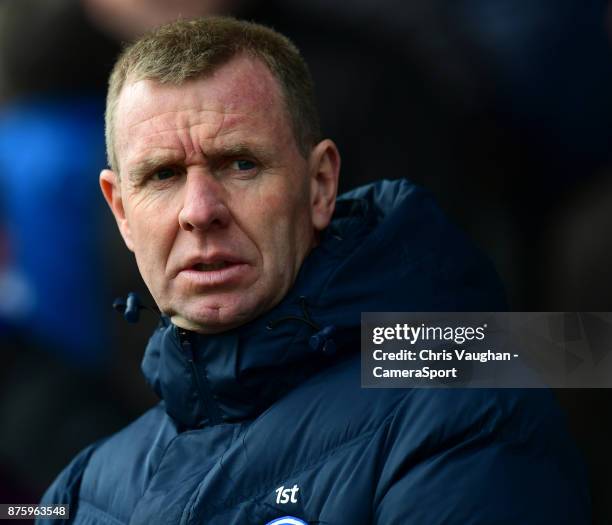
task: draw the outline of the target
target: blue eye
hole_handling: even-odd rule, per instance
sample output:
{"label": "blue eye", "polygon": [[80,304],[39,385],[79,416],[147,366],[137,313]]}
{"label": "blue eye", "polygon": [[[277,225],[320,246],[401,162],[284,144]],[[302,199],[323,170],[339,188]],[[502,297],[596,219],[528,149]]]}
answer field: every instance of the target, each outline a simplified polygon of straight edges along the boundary
{"label": "blue eye", "polygon": [[234,163],[235,168],[239,171],[246,171],[254,169],[256,166],[254,162],[247,160],[238,160],[234,161]]}
{"label": "blue eye", "polygon": [[153,173],[152,178],[155,180],[162,181],[170,178],[174,176],[175,174],[175,170],[171,168],[163,168],[158,170]]}

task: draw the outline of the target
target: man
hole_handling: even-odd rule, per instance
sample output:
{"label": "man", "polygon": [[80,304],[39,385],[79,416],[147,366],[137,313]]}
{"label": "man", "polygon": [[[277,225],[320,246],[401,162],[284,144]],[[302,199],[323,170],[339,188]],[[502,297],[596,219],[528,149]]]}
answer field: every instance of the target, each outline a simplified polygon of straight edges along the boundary
{"label": "man", "polygon": [[406,182],[386,182],[362,188],[335,200],[341,158],[332,140],[321,140],[308,72],[296,49],[283,36],[263,27],[222,17],[167,25],[130,46],[119,59],[110,80],[107,108],[107,144],[111,169],[101,172],[100,185],[125,241],[164,317],[144,353],[143,371],[162,402],[119,433],[84,450],[48,489],[44,503],[69,503],[74,523],[338,524],[519,523],[588,523],[588,501],[583,472],[548,393],[541,391],[433,390],[366,390],[359,387],[360,312],[378,310],[487,310],[502,305],[495,275],[469,244],[445,221],[427,196]]}

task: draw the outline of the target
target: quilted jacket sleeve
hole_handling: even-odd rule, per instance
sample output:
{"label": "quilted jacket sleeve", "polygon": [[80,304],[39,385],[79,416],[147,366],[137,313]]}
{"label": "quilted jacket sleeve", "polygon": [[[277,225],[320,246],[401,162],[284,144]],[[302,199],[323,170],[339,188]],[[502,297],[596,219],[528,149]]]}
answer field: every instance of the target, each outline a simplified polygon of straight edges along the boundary
{"label": "quilted jacket sleeve", "polygon": [[[70,506],[70,514],[74,515],[76,511],[76,507],[78,502],[80,486],[83,474],[92,453],[97,448],[97,444],[94,444],[81,451],[61,473],[47,490],[41,501],[41,505],[48,505],[65,504]],[[37,525],[62,525],[69,522],[69,520],[61,520],[55,519],[51,520],[42,518],[35,521]]]}
{"label": "quilted jacket sleeve", "polygon": [[[542,525],[551,523],[573,525],[591,524],[590,500],[584,466],[564,427],[564,422],[547,391],[484,391],[467,396],[459,390],[441,391],[428,407],[429,420],[416,414],[400,414],[396,419],[391,449],[384,468],[374,511],[374,523],[378,525],[467,525]],[[406,439],[418,444],[417,448],[406,446]],[[454,411],[449,412],[449,403]]]}

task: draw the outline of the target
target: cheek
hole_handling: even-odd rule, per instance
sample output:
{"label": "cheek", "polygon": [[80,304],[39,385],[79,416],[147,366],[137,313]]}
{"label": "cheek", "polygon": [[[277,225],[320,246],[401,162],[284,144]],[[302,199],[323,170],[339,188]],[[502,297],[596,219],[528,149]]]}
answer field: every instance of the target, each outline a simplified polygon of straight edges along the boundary
{"label": "cheek", "polygon": [[266,244],[261,246],[263,253],[264,259],[272,260],[272,265],[276,267],[278,272],[283,274],[295,270],[309,247],[311,227],[308,209],[303,200],[296,201],[275,196],[268,199],[265,205],[266,210],[265,223],[260,225],[260,231],[264,232],[263,239]]}
{"label": "cheek", "polygon": [[[248,222],[248,227],[251,232],[251,237],[258,246],[263,259],[276,259],[279,254],[280,248],[286,244],[287,219],[283,214],[280,198],[271,197],[263,200],[258,212],[254,213]],[[262,210],[266,210],[262,214]]]}
{"label": "cheek", "polygon": [[174,236],[173,230],[170,226],[168,220],[164,220],[164,215],[159,213],[153,214],[135,214],[130,224],[134,245],[134,252],[138,266],[143,277],[149,287],[159,285],[158,281],[162,278]]}

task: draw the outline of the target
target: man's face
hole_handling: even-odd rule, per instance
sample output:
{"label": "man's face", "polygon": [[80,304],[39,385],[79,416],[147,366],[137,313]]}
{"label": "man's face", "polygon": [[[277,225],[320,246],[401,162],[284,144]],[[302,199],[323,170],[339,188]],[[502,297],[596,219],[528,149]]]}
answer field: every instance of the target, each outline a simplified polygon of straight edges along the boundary
{"label": "man's face", "polygon": [[[260,61],[244,57],[235,57],[211,76],[188,81],[181,86],[164,85],[148,80],[127,84],[121,93],[116,111],[115,142],[120,177],[106,169],[100,175],[103,192],[113,211],[127,245],[135,254],[139,269],[158,306],[179,326],[202,332],[217,332],[240,325],[268,310],[281,300],[293,283],[304,258],[315,243],[315,232],[328,224],[333,208],[328,193],[336,190],[338,165],[337,152],[330,140],[316,146],[307,160],[299,153],[278,82]],[[332,189],[325,175],[329,167],[335,171]]]}

